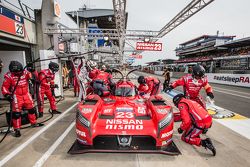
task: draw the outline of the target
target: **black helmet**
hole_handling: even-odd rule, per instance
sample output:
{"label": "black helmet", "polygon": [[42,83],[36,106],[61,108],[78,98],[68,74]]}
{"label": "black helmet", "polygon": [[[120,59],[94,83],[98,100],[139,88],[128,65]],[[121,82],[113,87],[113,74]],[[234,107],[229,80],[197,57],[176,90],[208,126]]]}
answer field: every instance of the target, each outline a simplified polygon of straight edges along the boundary
{"label": "black helmet", "polygon": [[179,94],[175,96],[174,95],[173,102],[175,105],[176,106],[177,106],[181,99],[185,97],[183,94]]}
{"label": "black helmet", "polygon": [[205,74],[205,70],[204,67],[200,65],[197,65],[193,67],[192,72],[193,77],[197,76],[202,78],[202,76],[203,78]]}
{"label": "black helmet", "polygon": [[53,73],[57,73],[55,72],[59,71],[59,65],[58,64],[54,62],[50,62],[49,64],[49,68]]}
{"label": "black helmet", "polygon": [[13,73],[19,73],[23,72],[23,66],[20,62],[16,61],[11,61],[9,65],[9,71]]}
{"label": "black helmet", "polygon": [[139,76],[138,79],[138,83],[141,84],[145,84],[146,81],[145,80],[144,76]]}
{"label": "black helmet", "polygon": [[34,72],[35,71],[34,64],[32,63],[27,63],[27,70],[30,72]]}

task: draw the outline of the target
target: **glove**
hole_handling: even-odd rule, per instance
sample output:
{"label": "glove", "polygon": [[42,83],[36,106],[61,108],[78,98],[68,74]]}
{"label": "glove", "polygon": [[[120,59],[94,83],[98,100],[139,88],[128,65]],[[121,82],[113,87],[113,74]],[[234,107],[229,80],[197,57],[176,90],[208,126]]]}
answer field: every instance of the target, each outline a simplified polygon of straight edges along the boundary
{"label": "glove", "polygon": [[183,133],[183,130],[180,128],[178,128],[178,133],[181,134]]}
{"label": "glove", "polygon": [[9,101],[10,103],[13,99],[13,98],[10,94],[6,94],[5,97],[5,99]]}
{"label": "glove", "polygon": [[53,84],[55,85],[50,85],[50,88],[54,89],[55,88],[59,88],[57,84]]}
{"label": "glove", "polygon": [[54,84],[54,88],[59,88],[58,84]]}
{"label": "glove", "polygon": [[214,99],[214,96],[212,92],[208,92],[207,95],[208,96],[212,99]]}

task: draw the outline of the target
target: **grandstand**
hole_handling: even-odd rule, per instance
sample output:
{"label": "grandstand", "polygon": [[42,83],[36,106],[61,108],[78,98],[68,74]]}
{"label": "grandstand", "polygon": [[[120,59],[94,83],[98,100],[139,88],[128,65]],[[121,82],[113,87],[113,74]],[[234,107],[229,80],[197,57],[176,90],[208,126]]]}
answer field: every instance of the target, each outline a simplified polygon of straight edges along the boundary
{"label": "grandstand", "polygon": [[176,56],[180,58],[174,63],[181,64],[186,64],[195,62],[201,64],[206,68],[206,72],[227,73],[250,73],[250,37],[236,40],[233,40],[235,36],[218,36],[204,35],[186,42],[181,44],[176,50]]}

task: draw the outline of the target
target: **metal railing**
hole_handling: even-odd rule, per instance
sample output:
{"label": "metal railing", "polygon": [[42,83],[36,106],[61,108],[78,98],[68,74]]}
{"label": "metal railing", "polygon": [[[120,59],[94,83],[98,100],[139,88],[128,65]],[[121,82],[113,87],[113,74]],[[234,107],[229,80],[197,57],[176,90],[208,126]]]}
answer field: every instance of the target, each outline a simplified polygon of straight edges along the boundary
{"label": "metal railing", "polygon": [[27,18],[29,18],[29,19],[34,21],[35,19],[35,17],[34,10],[25,4],[21,2],[23,1],[19,0],[0,0],[0,3],[7,7],[11,8],[12,9],[18,13],[19,13]]}

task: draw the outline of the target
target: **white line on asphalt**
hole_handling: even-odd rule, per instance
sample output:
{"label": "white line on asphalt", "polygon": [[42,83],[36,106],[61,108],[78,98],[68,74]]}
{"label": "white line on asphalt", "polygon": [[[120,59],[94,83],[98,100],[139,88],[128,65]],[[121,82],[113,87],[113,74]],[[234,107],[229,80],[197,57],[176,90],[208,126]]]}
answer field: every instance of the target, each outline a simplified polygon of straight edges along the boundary
{"label": "white line on asphalt", "polygon": [[63,140],[68,134],[74,126],[75,124],[75,122],[72,122],[70,125],[65,131],[53,144],[44,154],[35,164],[33,167],[41,167],[46,161],[55,150]]}
{"label": "white line on asphalt", "polygon": [[246,97],[248,96],[239,95],[232,93],[227,92],[214,89],[214,91],[216,91],[222,93],[231,95],[240,97],[248,99],[250,99],[250,96]]}
{"label": "white line on asphalt", "polygon": [[213,86],[213,89],[225,90],[226,91],[237,93],[248,95],[250,95],[250,93],[243,92],[234,90],[226,89]]}
{"label": "white line on asphalt", "polygon": [[44,132],[58,121],[66,114],[74,108],[78,103],[78,102],[76,103],[69,108],[59,116],[51,122],[46,126],[36,133],[30,138],[25,142],[18,147],[5,157],[0,161],[0,166],[2,166],[11,159],[15,156],[27,146],[34,140]]}

